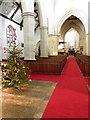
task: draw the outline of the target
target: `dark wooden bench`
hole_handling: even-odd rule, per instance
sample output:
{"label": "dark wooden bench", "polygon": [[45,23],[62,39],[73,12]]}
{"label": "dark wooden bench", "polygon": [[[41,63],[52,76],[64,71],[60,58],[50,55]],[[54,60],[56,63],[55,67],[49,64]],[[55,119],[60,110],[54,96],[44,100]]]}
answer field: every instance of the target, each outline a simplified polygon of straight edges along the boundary
{"label": "dark wooden bench", "polygon": [[59,55],[55,57],[41,58],[36,59],[38,60],[32,61],[25,61],[29,63],[29,68],[30,68],[32,73],[45,74],[55,74],[53,75],[57,74],[56,75],[62,74],[61,73],[63,69],[65,64],[66,64],[67,58],[65,55]]}
{"label": "dark wooden bench", "polygon": [[90,56],[82,55],[76,55],[76,59],[81,71],[84,76],[86,76],[90,77]]}

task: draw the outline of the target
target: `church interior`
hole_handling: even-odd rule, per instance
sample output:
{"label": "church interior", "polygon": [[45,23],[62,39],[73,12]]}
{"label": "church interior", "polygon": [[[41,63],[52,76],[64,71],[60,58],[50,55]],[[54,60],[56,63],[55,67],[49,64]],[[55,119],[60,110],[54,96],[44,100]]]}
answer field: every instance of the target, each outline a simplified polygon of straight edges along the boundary
{"label": "church interior", "polygon": [[83,118],[86,120],[90,117],[89,104],[90,80],[90,18],[90,13],[89,15],[90,7],[90,1],[86,0],[80,1],[82,0],[0,0],[0,53],[0,117],[3,120],[15,119],[16,120],[30,120],[41,119],[41,120],[50,118],[51,119],[55,118],[55,120],[65,118],[83,120]]}

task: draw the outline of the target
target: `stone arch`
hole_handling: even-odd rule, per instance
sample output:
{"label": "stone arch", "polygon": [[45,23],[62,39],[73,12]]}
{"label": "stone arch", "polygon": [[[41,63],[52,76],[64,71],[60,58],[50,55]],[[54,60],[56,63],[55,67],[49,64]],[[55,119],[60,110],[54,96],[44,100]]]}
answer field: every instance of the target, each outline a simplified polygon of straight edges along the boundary
{"label": "stone arch", "polygon": [[56,30],[55,30],[58,36],[60,31],[60,30],[63,24],[69,17],[73,15],[74,16],[75,16],[81,21],[82,21],[83,24],[85,28],[86,34],[88,31],[88,23],[86,14],[81,14],[83,13],[79,10],[75,8],[70,8],[60,20],[59,18],[59,21],[56,26]]}
{"label": "stone arch", "polygon": [[[72,25],[68,27],[66,31],[65,30],[62,36],[62,38],[64,41],[65,43],[65,36],[69,30],[73,28],[75,30],[76,30],[79,35],[79,41],[80,39],[80,34],[81,34],[79,30],[78,31],[78,27],[75,27]],[[64,46],[64,48],[68,50],[66,47],[66,43]]]}
{"label": "stone arch", "polygon": [[63,28],[65,30],[62,30],[61,36],[64,41],[65,34],[68,32],[69,29],[74,28],[79,34],[79,35],[84,37],[85,35],[84,31],[78,26],[74,23],[72,23],[68,25],[65,29]]}
{"label": "stone arch", "polygon": [[[73,25],[67,29],[66,31],[65,31],[63,36],[64,37],[64,40],[66,44],[64,44],[64,47],[66,51],[68,52],[69,49],[71,47],[71,48],[74,48],[76,52],[77,50],[79,50],[79,46],[80,46],[80,33],[79,30],[77,30],[77,28],[73,27]],[[71,37],[70,37],[70,34],[71,34]],[[75,36],[73,37],[73,35]],[[68,42],[69,44],[67,44]],[[69,36],[67,37],[67,36]],[[71,40],[69,41],[69,40]],[[72,41],[70,42],[70,41]],[[69,38],[68,37],[69,37]],[[67,41],[68,40],[68,41]],[[73,41],[72,40],[73,40]],[[72,43],[73,42],[73,43]]]}
{"label": "stone arch", "polygon": [[70,17],[65,20],[60,29],[59,34],[62,40],[64,41],[65,34],[70,30],[68,29],[74,28],[79,34],[80,47],[83,47],[83,54],[86,54],[86,30],[84,26],[84,25],[80,19],[73,15],[70,16]]}

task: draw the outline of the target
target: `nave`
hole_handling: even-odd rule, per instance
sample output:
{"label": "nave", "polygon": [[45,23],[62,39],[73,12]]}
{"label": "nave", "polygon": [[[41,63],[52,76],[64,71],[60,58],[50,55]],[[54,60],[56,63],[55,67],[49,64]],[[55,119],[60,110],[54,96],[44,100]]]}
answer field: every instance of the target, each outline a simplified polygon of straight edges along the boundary
{"label": "nave", "polygon": [[[2,68],[0,71],[0,76],[1,80],[0,88],[4,90],[4,87],[11,87],[4,91],[0,90],[0,98],[2,98],[2,104],[1,102],[2,109],[1,113],[3,118],[12,118],[10,119],[17,118],[23,118],[21,119],[31,118],[31,120],[35,118],[88,118],[88,89],[90,89],[90,54],[90,13],[89,15],[90,7],[90,0],[46,0],[28,0],[0,0],[0,27],[1,25],[0,34],[0,64]],[[41,106],[48,101],[47,107],[45,104],[45,111],[40,106]],[[39,110],[44,114],[35,116]],[[70,55],[74,55],[74,58],[66,58]],[[19,87],[23,87],[18,92]],[[28,64],[25,67],[25,63],[30,63]],[[28,78],[28,71],[30,76]],[[41,59],[36,59],[39,57]],[[10,89],[13,87],[15,89]]]}
{"label": "nave", "polygon": [[75,58],[69,58],[62,73],[62,75],[58,77],[59,76],[54,77],[49,75],[40,75],[36,74],[31,75],[31,79],[45,81],[53,81],[57,82],[57,85],[54,91],[46,108],[42,117],[43,118],[88,118],[88,92],[86,79],[83,77],[77,64]]}

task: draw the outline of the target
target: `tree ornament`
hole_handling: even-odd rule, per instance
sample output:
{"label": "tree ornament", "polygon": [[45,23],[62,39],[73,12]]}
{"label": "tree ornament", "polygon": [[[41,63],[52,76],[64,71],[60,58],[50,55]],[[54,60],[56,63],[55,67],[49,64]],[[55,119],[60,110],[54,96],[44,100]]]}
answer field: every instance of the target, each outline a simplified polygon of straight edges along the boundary
{"label": "tree ornament", "polygon": [[9,75],[10,75],[9,71],[8,74]]}
{"label": "tree ornament", "polygon": [[21,72],[19,71],[21,70],[17,70],[17,73]]}
{"label": "tree ornament", "polygon": [[22,87],[27,88],[27,86],[25,85]]}
{"label": "tree ornament", "polygon": [[25,66],[22,67],[25,68]]}
{"label": "tree ornament", "polygon": [[19,85],[21,82],[18,82]]}
{"label": "tree ornament", "polygon": [[[18,86],[22,86],[23,87],[23,85],[27,84],[27,82],[28,82],[30,78],[29,73],[30,75],[30,70],[26,68],[28,68],[28,67],[26,63],[19,57],[22,51],[23,50],[19,50],[17,46],[19,45],[16,45],[16,41],[14,41],[13,43],[13,47],[12,45],[9,46],[9,50],[8,48],[7,51],[9,55],[7,58],[7,60],[2,62],[2,75],[3,73],[2,81],[3,87],[7,87],[7,85],[10,89],[10,87],[17,88]],[[4,52],[6,52],[6,48],[4,48]],[[25,89],[27,87],[25,86],[24,86]]]}
{"label": "tree ornament", "polygon": [[6,64],[4,64],[4,67],[6,67]]}
{"label": "tree ornament", "polygon": [[6,73],[4,71],[3,75],[6,76]]}

